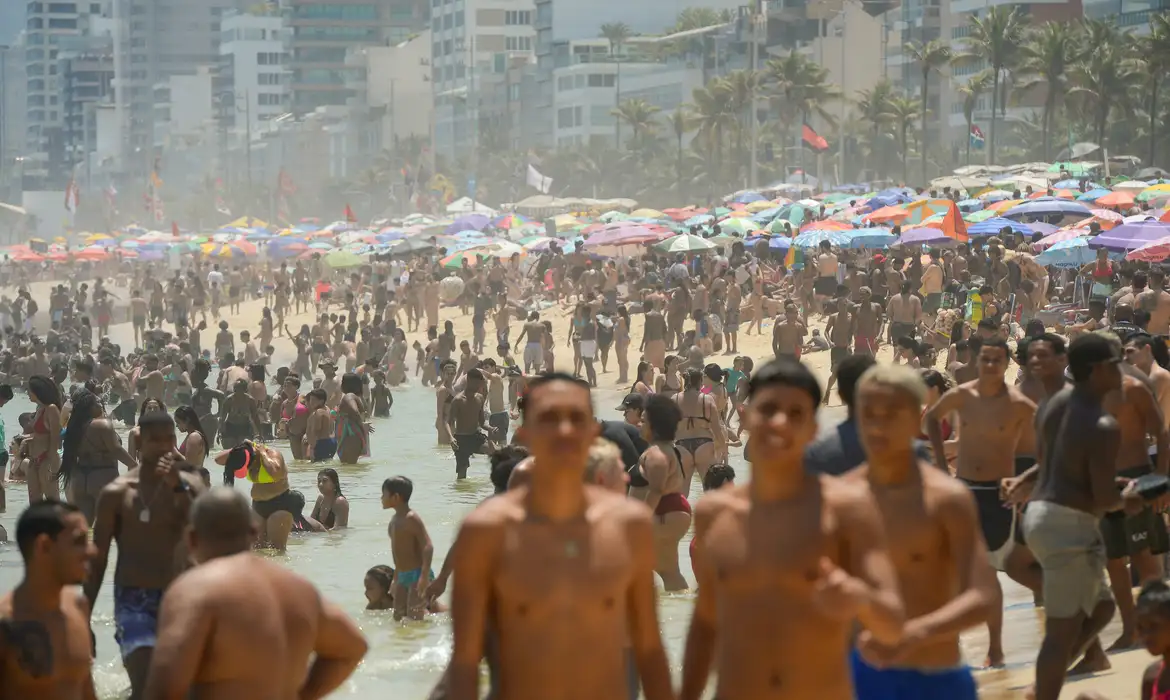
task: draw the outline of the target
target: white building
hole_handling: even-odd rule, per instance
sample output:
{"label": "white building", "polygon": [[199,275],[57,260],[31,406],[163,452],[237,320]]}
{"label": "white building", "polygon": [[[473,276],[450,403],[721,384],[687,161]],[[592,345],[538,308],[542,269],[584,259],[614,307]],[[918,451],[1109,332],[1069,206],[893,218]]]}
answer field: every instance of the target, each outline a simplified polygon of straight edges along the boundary
{"label": "white building", "polygon": [[220,79],[216,85],[216,99],[221,108],[220,118],[226,128],[239,132],[258,131],[261,124],[288,111],[288,76],[285,69],[285,44],[287,32],[279,15],[261,15],[230,12],[223,16],[220,32]]}
{"label": "white building", "polygon": [[199,66],[193,74],[171,76],[154,86],[154,143],[157,149],[178,146],[182,139],[203,135],[214,122],[213,74],[210,66]]}
{"label": "white building", "polygon": [[534,0],[463,0],[457,3],[447,2],[432,8],[431,61],[435,116],[435,143],[437,151],[451,157],[470,154],[476,147],[480,108],[477,92],[480,84],[491,81],[507,73],[517,59],[535,60]]}
{"label": "white building", "polygon": [[432,34],[429,30],[396,45],[351,49],[346,64],[360,68],[358,74],[362,77],[354,84],[356,96],[351,105],[357,110],[365,110],[366,118],[377,133],[377,138],[371,139],[372,148],[391,148],[394,141],[420,136],[429,140],[433,115],[433,96],[431,73]]}

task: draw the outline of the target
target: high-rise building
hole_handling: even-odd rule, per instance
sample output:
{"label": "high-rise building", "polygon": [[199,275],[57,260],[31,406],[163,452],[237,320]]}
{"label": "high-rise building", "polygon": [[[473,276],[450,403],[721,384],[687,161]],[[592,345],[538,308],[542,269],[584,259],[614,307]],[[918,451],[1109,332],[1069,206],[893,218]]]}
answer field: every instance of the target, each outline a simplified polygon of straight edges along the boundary
{"label": "high-rise building", "polygon": [[222,109],[219,117],[224,128],[245,132],[258,130],[262,124],[288,111],[288,75],[286,71],[285,44],[287,32],[279,13],[257,14],[232,12],[223,16],[221,25],[220,60],[215,99]]}
{"label": "high-rise building", "polygon": [[88,152],[94,148],[97,138],[97,128],[92,106],[103,102],[112,97],[112,84],[114,76],[113,47],[111,35],[107,33],[93,36],[71,38],[70,42],[61,44],[58,56],[58,69],[62,123],[61,137],[64,160],[68,168],[84,160]]}
{"label": "high-rise building", "polygon": [[0,201],[13,201],[19,198],[18,182],[21,168],[16,166],[17,160],[26,152],[26,135],[25,122],[27,109],[26,96],[25,49],[19,38],[13,46],[0,46]]}
{"label": "high-rise building", "polygon": [[1097,19],[1109,19],[1113,21],[1123,30],[1128,29],[1139,35],[1149,33],[1149,20],[1151,15],[1163,13],[1170,10],[1170,0],[1083,0],[1084,15],[1088,18]]}
{"label": "high-rise building", "polygon": [[25,0],[0,0],[0,46],[8,46],[15,42],[25,25]]}
{"label": "high-rise building", "polygon": [[355,96],[353,85],[361,77],[350,74],[358,68],[345,66],[347,51],[367,46],[388,46],[400,43],[427,26],[430,10],[430,0],[286,0],[285,19],[289,31],[288,46],[291,110],[297,114],[304,114],[324,105],[344,105],[348,99]]}

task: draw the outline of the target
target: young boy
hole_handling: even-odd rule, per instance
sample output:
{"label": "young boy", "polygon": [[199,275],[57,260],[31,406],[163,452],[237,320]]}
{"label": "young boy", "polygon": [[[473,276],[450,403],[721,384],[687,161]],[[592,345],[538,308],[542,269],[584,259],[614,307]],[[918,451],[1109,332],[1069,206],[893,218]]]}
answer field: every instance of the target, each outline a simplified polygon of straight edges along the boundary
{"label": "young boy", "polygon": [[433,576],[431,569],[433,554],[433,545],[421,517],[408,505],[413,489],[412,481],[403,475],[384,480],[382,487],[382,509],[394,509],[395,513],[390,522],[388,528],[395,568],[397,572],[394,581],[394,620],[400,620],[408,614],[413,619],[422,619],[426,606],[425,591]]}
{"label": "young boy", "polygon": [[373,406],[373,416],[381,418],[389,417],[391,408],[393,404],[393,397],[390,389],[386,384],[386,375],[384,371],[380,370],[375,370],[372,374],[374,384],[370,389]]}

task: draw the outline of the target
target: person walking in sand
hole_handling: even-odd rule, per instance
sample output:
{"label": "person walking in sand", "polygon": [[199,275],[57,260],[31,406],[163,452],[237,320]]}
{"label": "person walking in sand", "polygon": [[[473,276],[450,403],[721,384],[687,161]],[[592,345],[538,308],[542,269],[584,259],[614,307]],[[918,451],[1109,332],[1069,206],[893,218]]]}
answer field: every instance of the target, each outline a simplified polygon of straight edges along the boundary
{"label": "person walking in sand", "polygon": [[434,575],[432,568],[434,549],[425,525],[418,513],[409,506],[413,490],[413,482],[403,475],[384,480],[382,487],[382,508],[395,510],[388,526],[388,531],[396,572],[393,595],[395,600],[394,619],[400,620],[407,616],[413,619],[422,619],[427,607],[426,590]]}
{"label": "person walking in sand", "polygon": [[904,615],[896,573],[888,551],[881,515],[870,492],[860,484],[805,472],[803,450],[817,432],[816,414],[821,402],[821,387],[806,366],[784,358],[769,363],[752,376],[744,419],[752,440],[752,478],[748,485],[727,487],[707,493],[695,506],[695,564],[698,592],[685,646],[681,700],[698,700],[705,692],[713,664],[718,674],[716,693],[721,698],[781,697],[853,700],[846,649],[856,621],[876,643],[892,646],[902,639]]}

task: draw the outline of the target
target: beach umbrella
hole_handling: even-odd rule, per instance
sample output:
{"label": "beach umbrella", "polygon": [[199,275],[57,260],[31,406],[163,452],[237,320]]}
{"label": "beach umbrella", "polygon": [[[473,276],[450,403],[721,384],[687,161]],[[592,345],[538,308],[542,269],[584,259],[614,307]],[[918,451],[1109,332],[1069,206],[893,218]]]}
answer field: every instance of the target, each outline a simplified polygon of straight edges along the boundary
{"label": "beach umbrella", "polygon": [[736,194],[726,201],[743,204],[749,204],[754,202],[763,201],[767,199],[765,196],[758,192],[752,191],[744,191]]}
{"label": "beach umbrella", "polygon": [[1162,197],[1170,197],[1170,184],[1155,184],[1141,191],[1136,197],[1137,201],[1147,201]]}
{"label": "beach umbrella", "polygon": [[1089,247],[1089,237],[1079,236],[1057,242],[1049,247],[1035,258],[1035,262],[1046,267],[1077,268],[1090,263],[1096,259],[1096,251]]}
{"label": "beach umbrella", "polygon": [[850,235],[849,248],[865,248],[869,249],[886,248],[897,243],[898,236],[893,235],[888,228],[881,227],[871,227],[842,232]]}
{"label": "beach umbrella", "polygon": [[745,241],[743,237],[736,236],[726,233],[721,233],[706,239],[719,246],[729,246],[738,241],[740,242]]}
{"label": "beach umbrella", "polygon": [[203,252],[210,257],[232,259],[249,257],[257,254],[256,246],[245,241],[240,240],[225,244],[209,243],[202,245]]}
{"label": "beach umbrella", "polygon": [[936,178],[930,181],[931,189],[942,189],[948,187],[957,190],[962,190],[973,191],[987,186],[990,181],[986,178],[950,175]]}
{"label": "beach umbrella", "polygon": [[519,240],[519,244],[526,250],[531,251],[542,251],[548,249],[553,242],[559,242],[560,239],[544,236],[534,236]]}
{"label": "beach umbrella", "polygon": [[318,241],[314,241],[308,245],[308,249],[315,250],[327,251],[334,250],[334,246],[328,242]]}
{"label": "beach umbrella", "polygon": [[993,190],[988,190],[974,197],[984,202],[994,202],[1003,201],[1011,198],[1011,193],[998,189],[991,189]]}
{"label": "beach umbrella", "polygon": [[1115,191],[1124,191],[1139,192],[1149,188],[1149,183],[1141,180],[1126,180],[1124,181],[1115,183],[1112,188]]}
{"label": "beach umbrella", "polygon": [[450,233],[462,232],[469,230],[481,231],[489,226],[490,220],[486,215],[475,213],[459,216],[451,224],[446,227],[445,232]]}
{"label": "beach umbrella", "polygon": [[611,225],[589,237],[585,243],[585,248],[593,248],[601,246],[613,246],[636,245],[660,241],[666,237],[663,233],[654,230],[646,226],[638,224],[620,226]]}
{"label": "beach umbrella", "polygon": [[326,253],[323,258],[324,263],[334,269],[340,269],[356,267],[363,265],[366,261],[361,257],[351,252],[342,250],[337,250]]}
{"label": "beach umbrella", "polygon": [[1078,224],[1074,226],[1065,227],[1045,236],[1031,246],[1037,251],[1042,251],[1058,243],[1080,237],[1087,237],[1090,235],[1088,227]]}
{"label": "beach umbrella", "polygon": [[683,223],[686,227],[708,225],[714,222],[715,218],[712,214],[697,214],[685,220]]}
{"label": "beach umbrella", "polygon": [[1131,251],[1124,256],[1128,260],[1134,260],[1152,263],[1159,263],[1164,261],[1170,257],[1170,235],[1147,243]]}
{"label": "beach umbrella", "polygon": [[970,236],[991,236],[999,234],[1003,228],[1010,228],[1013,232],[1028,236],[1034,233],[1033,229],[1028,225],[1017,222],[1001,217],[993,217],[968,226],[967,231]]}
{"label": "beach umbrella", "polygon": [[1079,201],[1086,202],[1092,202],[1112,193],[1112,191],[1104,188],[1095,188],[1080,194],[1075,198]]}
{"label": "beach umbrella", "polygon": [[484,251],[476,250],[465,250],[447,256],[440,260],[440,265],[445,268],[454,269],[459,269],[463,267],[465,262],[468,266],[475,267],[490,256]]}
{"label": "beach umbrella", "polygon": [[646,208],[641,208],[630,213],[630,218],[642,218],[655,220],[669,218],[662,212],[658,210]]}
{"label": "beach umbrella", "polygon": [[942,231],[938,229],[925,227],[920,227],[904,231],[897,241],[899,245],[932,245],[936,246],[949,245],[954,245],[959,242],[954,239],[949,237]]}
{"label": "beach umbrella", "polygon": [[279,246],[269,245],[266,250],[266,254],[270,259],[279,260],[284,260],[293,258],[309,251],[308,247],[304,242],[295,241],[291,243]]}
{"label": "beach umbrella", "polygon": [[874,211],[861,218],[865,223],[896,223],[904,220],[910,217],[910,213],[904,206],[885,206]]}
{"label": "beach umbrella", "polygon": [[821,242],[828,241],[832,245],[839,247],[849,247],[851,239],[850,231],[846,231],[834,229],[814,229],[816,228],[798,234],[793,240],[793,244],[799,247],[812,248],[819,246]]}
{"label": "beach umbrella", "polygon": [[983,209],[984,203],[982,200],[974,199],[967,199],[958,202],[957,205],[961,212],[968,213]]}
{"label": "beach umbrella", "polygon": [[[1071,189],[1076,190],[1081,188],[1081,179],[1070,178],[1068,179],[1061,180],[1052,184],[1052,187],[1058,189]],[[1091,183],[1089,187],[1099,187],[1095,183]]]}
{"label": "beach umbrella", "polygon": [[703,252],[717,248],[716,244],[707,239],[690,234],[681,234],[666,239],[652,246],[657,251],[665,253],[692,253]]}
{"label": "beach umbrella", "polygon": [[1016,205],[1002,213],[1005,218],[1028,216],[1050,216],[1054,215],[1075,216],[1087,216],[1091,215],[1089,208],[1082,203],[1052,198],[1042,198]]}
{"label": "beach umbrella", "polygon": [[998,213],[991,209],[984,209],[986,210],[977,211],[963,217],[966,222],[971,223],[980,223],[997,217]]}
{"label": "beach umbrella", "polygon": [[[743,236],[760,228],[757,224],[749,219],[726,219],[718,224],[721,231],[727,233],[737,233]],[[772,225],[776,226],[775,220]]]}
{"label": "beach umbrella", "polygon": [[392,256],[410,256],[435,249],[435,244],[428,239],[419,237],[412,237],[399,240],[394,242],[388,246],[388,250]]}
{"label": "beach umbrella", "polygon": [[613,210],[606,212],[597,217],[598,220],[607,223],[628,219],[629,215],[623,212]]}
{"label": "beach umbrella", "polygon": [[497,217],[491,221],[491,225],[495,228],[508,230],[517,229],[532,221],[520,215],[512,213]]}
{"label": "beach umbrella", "polygon": [[1112,207],[1117,208],[1128,207],[1132,207],[1135,201],[1135,196],[1132,191],[1120,190],[1102,196],[1093,201],[1097,207]]}
{"label": "beach umbrella", "polygon": [[1093,238],[1090,243],[1090,248],[1104,248],[1111,251],[1130,251],[1140,248],[1146,244],[1163,238],[1170,237],[1170,224],[1154,221],[1145,221],[1132,223],[1124,223]]}
{"label": "beach umbrella", "polygon": [[[1107,230],[1116,225],[1124,222],[1124,217],[1118,212],[1105,209],[1092,209],[1091,212],[1093,218],[1103,225],[1101,227]],[[1084,225],[1088,226],[1088,221]]]}
{"label": "beach umbrella", "polygon": [[99,247],[88,247],[73,253],[73,258],[77,260],[85,260],[94,261],[105,260],[109,258],[109,253],[105,248]]}

